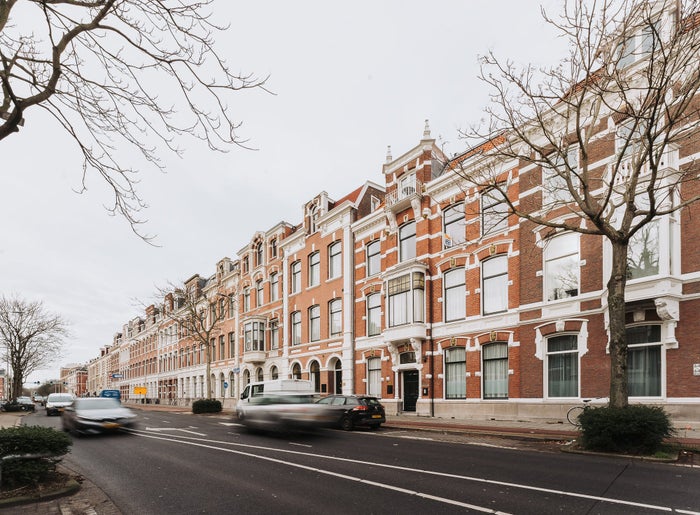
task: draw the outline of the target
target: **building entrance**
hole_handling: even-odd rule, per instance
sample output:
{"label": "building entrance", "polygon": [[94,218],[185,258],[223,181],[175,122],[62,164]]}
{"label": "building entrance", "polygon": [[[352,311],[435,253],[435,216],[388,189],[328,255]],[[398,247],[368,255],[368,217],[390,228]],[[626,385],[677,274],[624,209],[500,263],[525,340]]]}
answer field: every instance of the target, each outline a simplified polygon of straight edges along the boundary
{"label": "building entrance", "polygon": [[419,389],[418,380],[419,380],[418,371],[412,370],[414,371],[405,371],[402,373],[403,379],[403,411],[410,412],[415,412]]}

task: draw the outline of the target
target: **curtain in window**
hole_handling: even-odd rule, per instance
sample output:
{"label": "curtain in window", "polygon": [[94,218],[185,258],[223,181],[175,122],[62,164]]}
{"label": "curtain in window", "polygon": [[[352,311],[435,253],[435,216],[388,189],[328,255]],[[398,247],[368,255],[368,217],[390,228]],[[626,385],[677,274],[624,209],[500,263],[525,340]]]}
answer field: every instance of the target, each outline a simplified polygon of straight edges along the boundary
{"label": "curtain in window", "polygon": [[445,320],[448,321],[463,319],[466,315],[465,279],[464,270],[460,269],[456,269],[448,272],[444,276],[444,293],[445,315]]}
{"label": "curtain in window", "polygon": [[466,398],[466,353],[464,348],[454,348],[445,351],[445,395],[447,399],[461,399]]}
{"label": "curtain in window", "polygon": [[630,396],[661,396],[661,351],[660,346],[646,346],[648,347],[629,348],[628,353],[628,387]]}
{"label": "curtain in window", "polygon": [[549,338],[547,342],[548,348],[548,393],[549,397],[578,397],[578,360],[577,335],[566,335]]}
{"label": "curtain in window", "polygon": [[483,371],[483,399],[504,399],[508,398],[508,350],[507,343],[494,343],[482,347]]}
{"label": "curtain in window", "polygon": [[370,358],[367,361],[368,378],[367,376],[367,394],[374,396],[381,397],[381,358]]}

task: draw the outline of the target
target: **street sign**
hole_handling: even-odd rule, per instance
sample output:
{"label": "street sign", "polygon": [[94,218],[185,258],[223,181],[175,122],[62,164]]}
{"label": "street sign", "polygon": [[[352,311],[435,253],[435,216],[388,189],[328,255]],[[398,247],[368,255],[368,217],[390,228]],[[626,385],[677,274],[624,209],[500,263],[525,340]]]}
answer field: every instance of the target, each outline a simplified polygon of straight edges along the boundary
{"label": "street sign", "polygon": [[235,367],[234,369],[233,367],[233,372],[237,374],[240,372],[240,368],[239,367]]}
{"label": "street sign", "polygon": [[134,387],[133,390],[134,395],[146,395],[147,391],[147,388],[145,387]]}
{"label": "street sign", "polygon": [[118,379],[123,378],[123,374],[119,373],[115,373],[110,376],[113,378]]}
{"label": "street sign", "polygon": [[223,384],[224,388],[228,388],[229,384],[226,380]]}

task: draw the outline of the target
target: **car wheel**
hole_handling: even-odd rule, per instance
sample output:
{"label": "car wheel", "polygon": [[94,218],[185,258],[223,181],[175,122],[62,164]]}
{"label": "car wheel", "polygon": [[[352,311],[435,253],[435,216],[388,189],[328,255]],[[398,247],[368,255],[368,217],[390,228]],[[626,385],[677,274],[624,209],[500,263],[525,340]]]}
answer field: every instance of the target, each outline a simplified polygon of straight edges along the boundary
{"label": "car wheel", "polygon": [[351,431],[352,430],[354,425],[351,417],[347,415],[344,415],[340,422],[340,426],[343,430],[347,431]]}

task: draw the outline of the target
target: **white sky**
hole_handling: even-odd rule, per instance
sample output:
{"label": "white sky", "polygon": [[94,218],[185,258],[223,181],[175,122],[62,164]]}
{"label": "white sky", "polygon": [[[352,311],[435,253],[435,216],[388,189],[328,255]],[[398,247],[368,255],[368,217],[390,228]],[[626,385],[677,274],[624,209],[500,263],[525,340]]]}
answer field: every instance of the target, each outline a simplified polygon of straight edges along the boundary
{"label": "white sky", "polygon": [[[267,84],[277,95],[254,91],[241,92],[230,107],[235,118],[244,121],[242,133],[258,151],[235,149],[226,154],[213,153],[194,139],[179,141],[187,149],[183,159],[165,155],[166,173],[147,168],[140,176],[139,192],[149,205],[145,232],[157,235],[155,248],[137,238],[123,219],[109,216],[103,206],[110,201],[96,176],[88,181],[89,191],[80,196],[81,160],[76,148],[39,109],[25,113],[26,127],[0,143],[0,294],[16,293],[28,300],[42,300],[47,310],[62,315],[72,324],[62,358],[50,368],[31,375],[31,382],[56,378],[61,364],[86,362],[95,357],[128,320],[143,313],[137,301],[152,302],[155,288],[198,274],[206,277],[214,272],[215,263],[224,256],[233,258],[256,230],[265,230],[282,220],[298,224],[303,203],[324,189],[336,200],[370,179],[384,185],[381,168],[389,144],[395,158],[419,143],[425,119],[429,119],[433,137],[442,138],[451,153],[464,149],[457,130],[478,122],[488,99],[487,87],[477,79],[477,57],[490,49],[519,63],[554,64],[563,53],[563,43],[541,19],[539,2],[524,0],[458,0],[427,2],[413,0],[340,2],[271,0],[254,2],[219,0],[214,5],[216,16],[231,23],[230,29],[217,37],[218,49],[234,70],[272,76]],[[556,13],[563,2],[549,0],[543,4],[549,13]]]}

